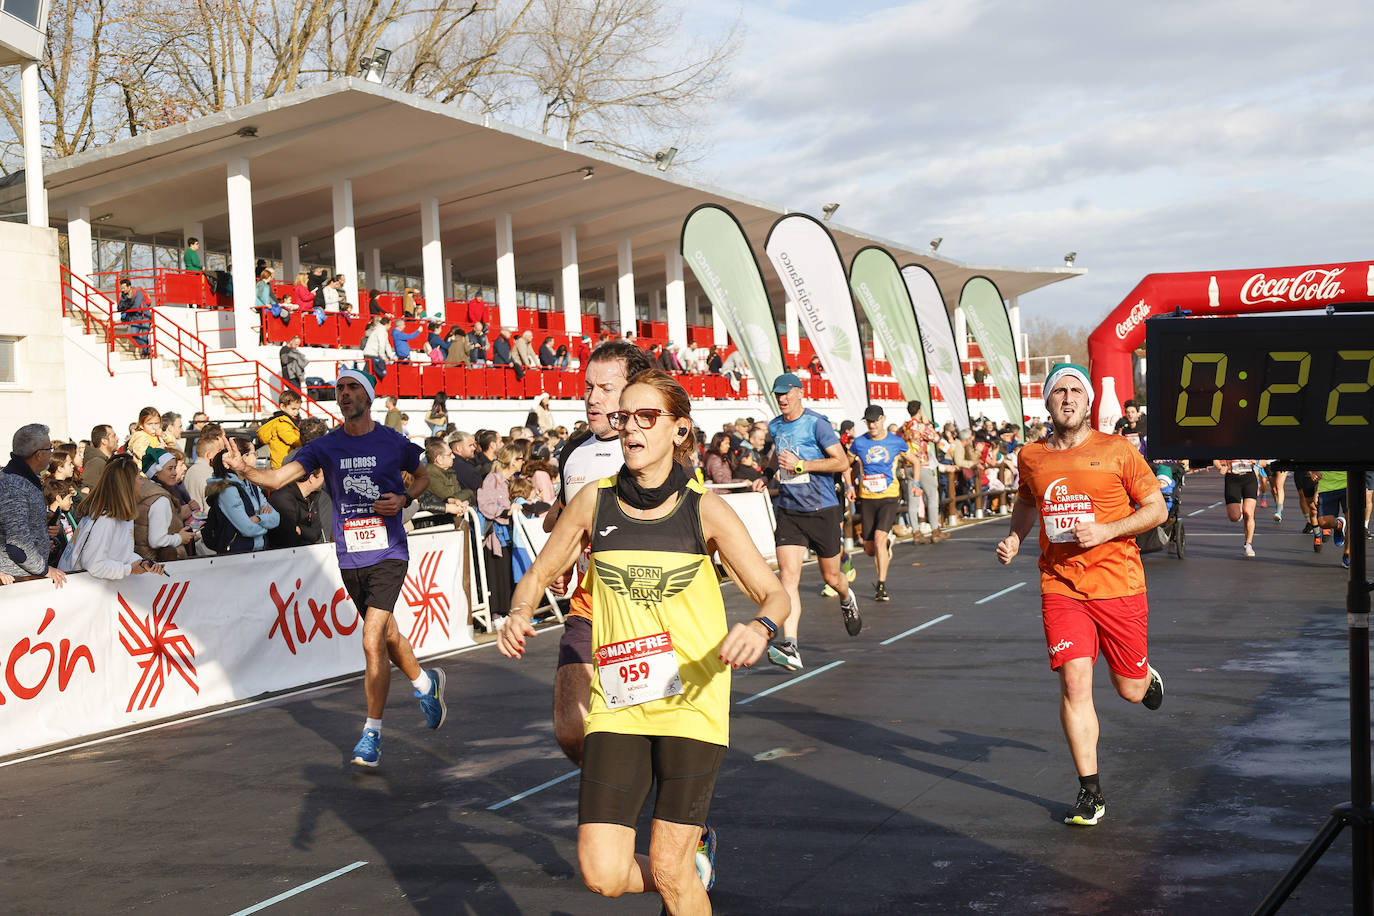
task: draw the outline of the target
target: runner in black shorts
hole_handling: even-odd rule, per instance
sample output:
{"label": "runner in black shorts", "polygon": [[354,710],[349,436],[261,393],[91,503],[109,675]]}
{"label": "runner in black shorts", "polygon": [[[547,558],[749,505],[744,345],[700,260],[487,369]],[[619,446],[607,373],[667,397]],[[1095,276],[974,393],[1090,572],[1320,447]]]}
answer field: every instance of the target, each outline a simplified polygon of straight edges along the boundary
{"label": "runner in black shorts", "polygon": [[1224,473],[1224,496],[1228,517],[1233,522],[1243,521],[1244,529],[1243,556],[1250,558],[1256,557],[1252,542],[1255,528],[1255,511],[1259,490],[1259,484],[1256,469],[1267,463],[1247,459],[1218,460],[1213,464]]}
{"label": "runner in black shorts", "polygon": [[[393,611],[408,569],[409,553],[400,512],[428,488],[428,473],[419,459],[420,449],[396,431],[375,422],[369,415],[375,387],[371,376],[348,368],[340,372],[337,383],[337,402],[345,424],[301,447],[292,460],[277,470],[259,470],[249,464],[232,441],[224,466],[256,484],[275,491],[322,468],[334,509],[334,541],[345,588],[363,618],[367,718],[350,762],[370,769],[380,764],[382,719],[394,663],[411,682],[429,728],[438,729],[446,719],[445,672],[439,668],[421,670],[409,641],[394,620]],[[413,475],[410,486],[404,486],[402,471]]]}
{"label": "runner in black shorts", "polygon": [[885,602],[891,599],[886,588],[886,578],[891,560],[892,544],[889,534],[897,516],[900,502],[900,483],[897,473],[897,463],[904,461],[919,470],[919,466],[905,439],[886,430],[883,409],[871,404],[862,415],[868,431],[854,439],[849,448],[857,463],[860,481],[859,502],[865,552],[874,558],[877,577],[874,600]]}

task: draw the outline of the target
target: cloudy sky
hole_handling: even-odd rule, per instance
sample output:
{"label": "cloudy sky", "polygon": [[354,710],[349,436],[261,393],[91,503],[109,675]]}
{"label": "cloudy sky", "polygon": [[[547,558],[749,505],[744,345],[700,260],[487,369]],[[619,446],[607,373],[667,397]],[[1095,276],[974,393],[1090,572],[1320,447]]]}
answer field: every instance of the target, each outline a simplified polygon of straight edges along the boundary
{"label": "cloudy sky", "polygon": [[965,262],[1023,266],[1057,266],[1069,250],[1089,273],[1022,298],[1024,312],[1094,325],[1149,272],[1256,267],[1374,258],[1367,229],[1374,184],[1374,5],[1362,0],[1328,0],[1320,5],[1284,0],[1163,0],[1133,4],[1068,0],[927,0],[899,3],[870,0],[697,0],[689,13],[700,28],[741,18],[746,30],[730,97],[709,110],[714,137],[709,156],[692,167],[703,179],[766,201],[818,214],[823,202],[842,202],[834,221],[917,246],[943,235],[941,253]]}

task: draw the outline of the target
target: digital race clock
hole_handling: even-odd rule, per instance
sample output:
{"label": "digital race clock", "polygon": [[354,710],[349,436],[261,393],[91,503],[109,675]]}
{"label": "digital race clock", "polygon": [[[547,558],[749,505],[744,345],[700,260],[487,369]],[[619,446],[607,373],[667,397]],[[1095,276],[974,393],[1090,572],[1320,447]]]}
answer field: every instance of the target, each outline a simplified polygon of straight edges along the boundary
{"label": "digital race clock", "polygon": [[1220,458],[1284,459],[1332,466],[1353,464],[1374,465],[1374,313],[1280,317],[1152,318],[1146,322],[1147,368],[1147,448],[1151,459],[1185,459],[1196,462]]}

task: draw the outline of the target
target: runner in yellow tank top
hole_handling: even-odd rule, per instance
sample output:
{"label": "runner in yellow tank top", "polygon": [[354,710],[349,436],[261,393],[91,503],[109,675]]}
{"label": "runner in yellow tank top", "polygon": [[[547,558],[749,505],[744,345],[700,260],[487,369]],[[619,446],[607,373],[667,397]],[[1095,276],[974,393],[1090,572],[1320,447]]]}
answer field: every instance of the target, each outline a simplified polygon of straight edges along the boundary
{"label": "runner in yellow tank top", "polygon": [[[616,477],[581,491],[564,510],[546,546],[517,587],[500,646],[502,653],[518,658],[533,635],[531,608],[548,583],[570,566],[588,537],[593,553],[587,584],[594,596],[593,647],[597,663],[584,754],[579,804],[578,859],[587,888],[608,897],[657,890],[669,914],[709,914],[710,902],[696,869],[696,851],[728,740],[730,669],[756,662],[791,606],[778,580],[758,552],[742,522],[722,499],[689,478],[681,462],[694,446],[689,399],[679,383],[653,369],[631,379],[612,418],[625,452],[625,465]],[[739,588],[761,607],[759,618],[728,628],[710,554],[716,552]],[[635,855],[635,826],[652,784],[658,784],[648,856]]]}

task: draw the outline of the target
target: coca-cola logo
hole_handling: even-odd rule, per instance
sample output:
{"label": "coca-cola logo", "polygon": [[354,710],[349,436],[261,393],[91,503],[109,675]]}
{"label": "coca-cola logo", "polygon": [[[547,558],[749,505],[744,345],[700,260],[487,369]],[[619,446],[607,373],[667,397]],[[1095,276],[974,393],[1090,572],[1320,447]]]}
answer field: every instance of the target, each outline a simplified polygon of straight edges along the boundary
{"label": "coca-cola logo", "polygon": [[1133,306],[1125,320],[1116,324],[1115,329],[1116,336],[1123,341],[1136,327],[1140,325],[1151,312],[1150,308],[1143,299]]}
{"label": "coca-cola logo", "polygon": [[1268,302],[1286,302],[1296,303],[1331,300],[1337,298],[1343,290],[1338,279],[1346,268],[1311,269],[1291,277],[1268,278],[1262,273],[1253,274],[1241,287],[1241,302],[1250,305]]}

